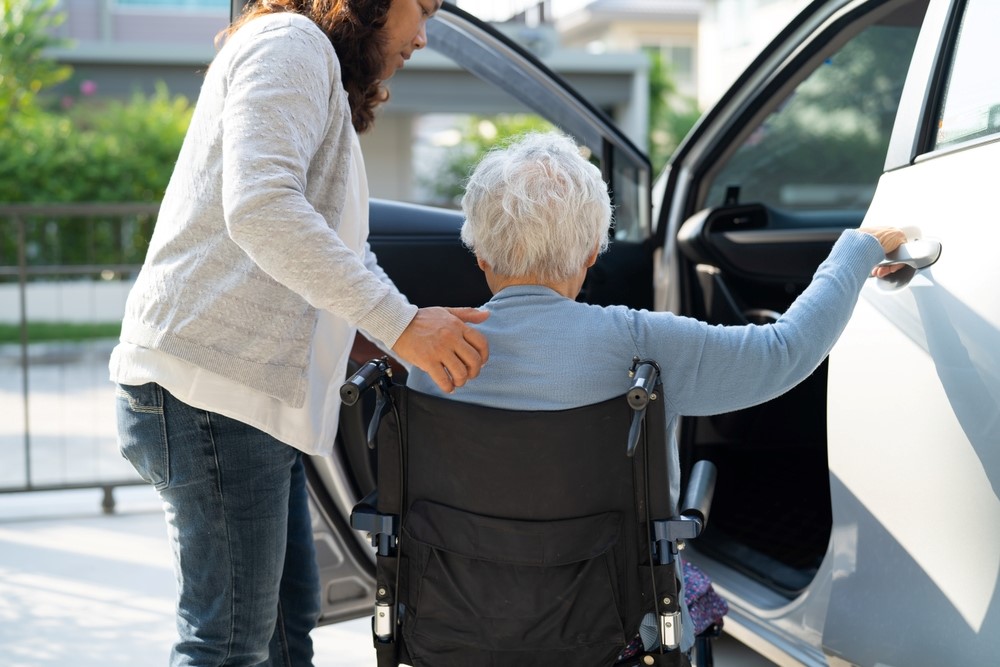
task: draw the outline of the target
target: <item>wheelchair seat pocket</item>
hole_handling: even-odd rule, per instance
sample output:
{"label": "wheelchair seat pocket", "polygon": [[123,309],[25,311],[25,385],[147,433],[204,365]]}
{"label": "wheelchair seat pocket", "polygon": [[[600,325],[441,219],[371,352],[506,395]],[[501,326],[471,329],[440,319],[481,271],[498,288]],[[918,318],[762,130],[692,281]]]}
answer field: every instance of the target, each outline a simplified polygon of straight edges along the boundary
{"label": "wheelchair seat pocket", "polygon": [[410,597],[404,601],[403,632],[414,661],[424,658],[430,664],[448,664],[439,658],[462,646],[489,651],[509,652],[514,665],[534,663],[522,651],[530,653],[589,648],[598,654],[613,654],[625,641],[618,605],[621,598],[615,559],[621,531],[621,516],[616,512],[552,521],[524,521],[481,516],[428,501],[416,501],[404,519],[402,549],[406,552],[409,571]]}

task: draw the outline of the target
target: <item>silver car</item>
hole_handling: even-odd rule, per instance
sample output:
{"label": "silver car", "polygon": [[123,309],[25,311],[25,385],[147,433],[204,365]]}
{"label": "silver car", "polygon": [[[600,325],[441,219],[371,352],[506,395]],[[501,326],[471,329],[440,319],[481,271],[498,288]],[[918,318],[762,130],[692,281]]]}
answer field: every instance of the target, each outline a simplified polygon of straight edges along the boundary
{"label": "silver car", "polygon": [[[686,420],[681,426],[682,460],[712,459],[720,470],[711,524],[684,554],[708,572],[731,606],[725,630],[778,664],[908,667],[1000,665],[1000,263],[989,259],[989,248],[1000,247],[1000,220],[992,189],[1000,187],[1000,75],[995,70],[996,41],[1000,35],[1000,3],[996,0],[816,0],[789,24],[691,131],[664,172],[654,179],[647,159],[610,121],[543,65],[489,27],[447,4],[429,26],[431,48],[458,62],[485,84],[506,90],[513,105],[536,111],[589,147],[614,192],[617,223],[613,245],[589,276],[580,299],[673,311],[717,323],[766,322],[778,316],[800,292],[843,228],[863,226],[904,226],[910,239],[897,258],[908,266],[887,279],[868,281],[849,327],[829,358],[808,380],[781,398],[736,413]],[[371,614],[373,553],[365,538],[349,529],[345,516],[374,483],[363,417],[346,411],[334,459],[310,461],[309,473],[328,623]],[[403,292],[418,304],[478,305],[490,297],[476,264],[457,238],[462,216],[454,211],[377,201],[371,210],[371,246]]]}

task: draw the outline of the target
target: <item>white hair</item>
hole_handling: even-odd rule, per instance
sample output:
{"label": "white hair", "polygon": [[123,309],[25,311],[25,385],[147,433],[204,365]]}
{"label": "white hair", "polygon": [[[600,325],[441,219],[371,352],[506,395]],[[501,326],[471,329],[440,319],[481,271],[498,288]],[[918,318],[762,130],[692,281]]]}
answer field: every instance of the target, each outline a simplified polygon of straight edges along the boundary
{"label": "white hair", "polygon": [[527,133],[504,147],[492,149],[479,163],[470,177],[461,204],[466,218],[461,231],[462,241],[498,275],[506,277],[530,277],[546,282],[564,280],[579,272],[596,248],[601,253],[607,248],[612,211],[607,187],[598,168],[586,160],[571,139],[559,132]]}

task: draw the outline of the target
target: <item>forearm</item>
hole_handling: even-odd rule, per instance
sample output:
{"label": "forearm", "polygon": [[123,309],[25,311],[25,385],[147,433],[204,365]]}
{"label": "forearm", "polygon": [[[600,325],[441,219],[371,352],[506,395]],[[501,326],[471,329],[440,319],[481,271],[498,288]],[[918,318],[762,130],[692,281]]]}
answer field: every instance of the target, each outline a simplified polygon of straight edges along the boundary
{"label": "forearm", "polygon": [[732,411],[767,401],[789,390],[810,375],[827,355],[848,322],[861,289],[873,266],[885,256],[875,238],[850,230],[839,240],[828,258],[818,269],[810,284],[774,325],[714,326],[686,318],[675,318],[670,339],[657,341],[667,385],[666,398],[676,412],[688,415],[705,415]]}

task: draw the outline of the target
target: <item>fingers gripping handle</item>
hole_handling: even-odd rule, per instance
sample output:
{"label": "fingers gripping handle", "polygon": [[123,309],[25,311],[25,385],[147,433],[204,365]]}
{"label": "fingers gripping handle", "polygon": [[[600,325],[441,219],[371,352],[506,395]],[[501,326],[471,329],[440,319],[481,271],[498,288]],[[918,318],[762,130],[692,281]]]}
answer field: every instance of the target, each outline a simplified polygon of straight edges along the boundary
{"label": "fingers gripping handle", "polygon": [[904,264],[916,270],[925,268],[937,262],[941,255],[942,247],[941,242],[930,240],[922,240],[918,239],[902,244],[895,250],[886,254],[886,258],[880,262],[879,266],[887,265]]}

